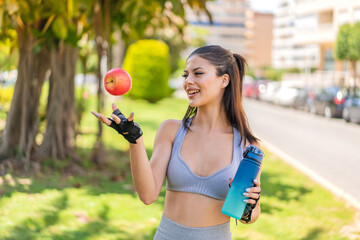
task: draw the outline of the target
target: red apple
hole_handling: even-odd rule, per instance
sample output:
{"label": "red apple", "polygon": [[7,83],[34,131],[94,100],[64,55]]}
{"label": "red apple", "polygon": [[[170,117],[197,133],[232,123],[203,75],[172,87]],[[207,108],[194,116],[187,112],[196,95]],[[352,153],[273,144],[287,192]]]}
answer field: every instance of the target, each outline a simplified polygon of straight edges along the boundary
{"label": "red apple", "polygon": [[124,70],[119,68],[115,68],[113,69],[112,69],[105,75],[104,82],[105,89],[111,94],[114,95],[121,95],[125,94],[131,89],[132,85],[132,81],[130,75]]}

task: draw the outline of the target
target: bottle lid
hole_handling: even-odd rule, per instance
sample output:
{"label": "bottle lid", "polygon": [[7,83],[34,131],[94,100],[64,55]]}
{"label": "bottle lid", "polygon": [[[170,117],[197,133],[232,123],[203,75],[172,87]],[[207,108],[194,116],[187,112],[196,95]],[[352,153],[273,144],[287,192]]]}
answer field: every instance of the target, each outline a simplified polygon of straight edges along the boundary
{"label": "bottle lid", "polygon": [[262,150],[253,145],[249,145],[246,149],[246,151],[254,153],[262,157],[262,159],[265,155]]}

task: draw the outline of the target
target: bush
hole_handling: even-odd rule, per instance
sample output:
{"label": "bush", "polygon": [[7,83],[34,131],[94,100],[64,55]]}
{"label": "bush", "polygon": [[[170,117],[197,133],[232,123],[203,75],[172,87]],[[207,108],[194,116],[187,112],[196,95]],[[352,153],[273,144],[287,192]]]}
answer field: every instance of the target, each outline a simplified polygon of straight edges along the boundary
{"label": "bush", "polygon": [[267,79],[275,81],[280,81],[282,78],[283,73],[286,71],[282,69],[277,69],[270,66],[265,66],[261,68],[264,73],[264,77]]}
{"label": "bush", "polygon": [[124,61],[123,68],[128,71],[132,78],[132,88],[128,95],[131,97],[137,99],[144,99],[150,102],[156,102],[170,95],[172,93],[168,83],[170,73],[169,54],[169,48],[165,43],[155,40],[140,40],[129,46]]}

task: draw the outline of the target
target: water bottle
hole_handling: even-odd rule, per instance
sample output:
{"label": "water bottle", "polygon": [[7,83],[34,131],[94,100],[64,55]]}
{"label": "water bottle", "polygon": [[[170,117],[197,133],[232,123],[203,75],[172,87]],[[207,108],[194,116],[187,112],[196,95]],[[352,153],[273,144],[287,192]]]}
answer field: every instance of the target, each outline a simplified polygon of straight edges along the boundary
{"label": "water bottle", "polygon": [[260,149],[250,144],[246,149],[243,155],[243,159],[240,163],[235,176],[232,183],[222,208],[222,213],[236,219],[241,219],[246,205],[246,203],[242,200],[249,199],[242,194],[247,191],[246,189],[254,186],[253,180],[257,177],[264,154]]}

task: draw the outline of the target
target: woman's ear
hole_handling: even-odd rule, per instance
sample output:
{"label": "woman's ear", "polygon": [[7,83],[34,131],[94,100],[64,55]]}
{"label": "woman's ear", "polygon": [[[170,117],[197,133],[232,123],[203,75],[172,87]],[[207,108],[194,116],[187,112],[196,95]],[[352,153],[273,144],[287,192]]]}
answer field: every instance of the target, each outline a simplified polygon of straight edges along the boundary
{"label": "woman's ear", "polygon": [[227,87],[228,83],[229,85],[230,79],[230,78],[228,74],[224,74],[222,77],[222,84],[223,88]]}

